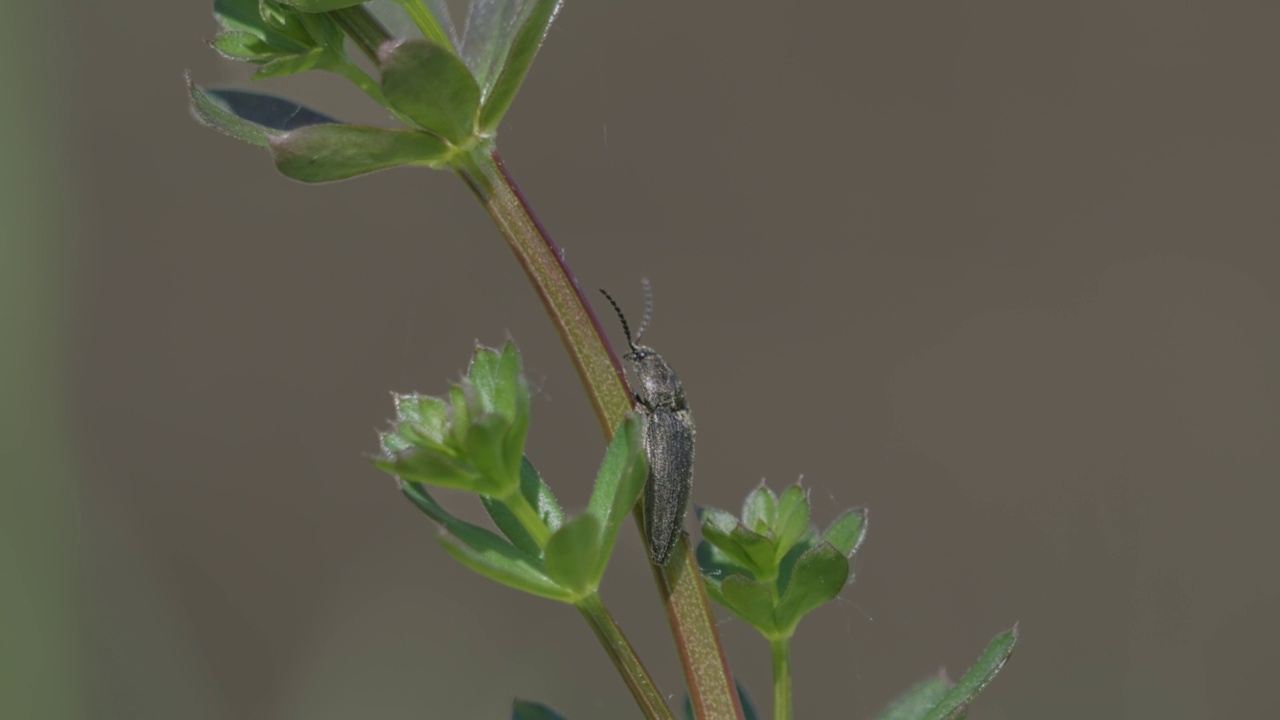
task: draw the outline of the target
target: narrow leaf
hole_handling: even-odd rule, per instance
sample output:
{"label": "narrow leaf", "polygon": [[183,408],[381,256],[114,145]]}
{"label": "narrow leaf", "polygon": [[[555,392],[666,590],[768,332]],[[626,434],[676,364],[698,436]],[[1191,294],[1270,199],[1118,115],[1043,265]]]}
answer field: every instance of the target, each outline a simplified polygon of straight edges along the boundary
{"label": "narrow leaf", "polygon": [[383,91],[391,104],[421,127],[459,145],[474,133],[481,93],[469,70],[451,50],[426,40],[401,40],[385,43],[379,50]]}
{"label": "narrow leaf", "polygon": [[742,522],[748,529],[761,534],[767,533],[776,523],[778,498],[772,490],[762,484],[750,493],[744,503]]}
{"label": "narrow leaf", "polygon": [[732,575],[741,575],[747,577],[751,577],[750,571],[733,562],[731,558],[709,542],[703,540],[697,545],[696,556],[700,570],[706,580],[719,582]]}
{"label": "narrow leaf", "polygon": [[271,23],[262,17],[260,0],[214,0],[214,14],[222,28],[229,31],[240,31],[249,33],[257,37],[277,53],[290,55],[305,52],[312,47],[309,36],[296,18],[286,17],[283,22]]}
{"label": "narrow leaf", "polygon": [[491,531],[455,517],[445,509],[420,485],[401,482],[400,486],[402,491],[420,510],[444,529],[448,534],[441,537],[441,542],[455,559],[475,571],[509,586],[533,594],[558,600],[568,600],[569,594],[549,578],[536,558],[520,550]]}
{"label": "narrow leaf", "polygon": [[599,565],[595,570],[597,584],[602,576],[608,559],[612,552],[620,526],[636,503],[643,489],[648,473],[647,459],[644,453],[643,424],[637,416],[629,415],[615,434],[607,450],[596,479],[588,506],[587,512],[597,518],[601,526],[601,553],[598,559]]}
{"label": "narrow leaf", "polygon": [[482,494],[501,497],[519,486],[520,479],[520,469],[518,457],[514,464],[508,464],[508,459],[505,449],[504,440],[508,427],[506,419],[497,414],[490,414],[473,419],[467,435],[465,450],[467,458],[481,474],[482,480],[477,483],[475,491]]}
{"label": "narrow leaf", "polygon": [[564,523],[564,512],[551,490],[542,479],[537,470],[527,458],[522,458],[521,473],[521,491],[532,506],[536,509],[543,520],[552,531],[556,530]]}
{"label": "narrow leaf", "polygon": [[403,165],[437,166],[448,157],[449,150],[440,139],[430,134],[350,125],[315,125],[268,138],[279,172],[293,179],[310,183],[330,182]]}
{"label": "narrow leaf", "polygon": [[390,460],[381,459],[373,461],[375,466],[407,482],[418,483],[434,486],[475,492],[475,487],[484,480],[477,471],[469,464],[436,451],[414,447],[398,454]]}
{"label": "narrow leaf", "polygon": [[280,57],[262,65],[254,75],[254,79],[260,79],[284,77],[317,69],[330,69],[334,66],[335,56],[325,48],[317,48],[306,53],[296,55]]}
{"label": "narrow leaf", "polygon": [[800,485],[792,485],[783,492],[778,500],[777,519],[775,526],[775,537],[779,559],[787,553],[790,549],[809,530],[810,510],[807,494]]}
{"label": "narrow leaf", "polygon": [[486,95],[478,124],[483,131],[488,132],[496,128],[516,95],[550,26],[562,5],[562,0],[533,0],[534,5],[510,44],[500,71],[490,90]]}
{"label": "narrow leaf", "polygon": [[318,13],[352,7],[362,4],[366,0],[275,0],[281,4],[290,6],[302,11],[310,13]]}
{"label": "narrow leaf", "polygon": [[940,673],[918,683],[893,701],[881,714],[877,716],[877,720],[923,720],[928,714],[942,699],[953,685],[947,678],[945,673]]}
{"label": "narrow leaf", "polygon": [[550,708],[542,704],[516,699],[513,705],[512,720],[566,720],[563,716]]}
{"label": "narrow leaf", "polygon": [[866,537],[867,510],[863,508],[855,508],[845,512],[832,522],[821,538],[831,544],[848,557],[854,555]]}
{"label": "narrow leaf", "polygon": [[987,685],[1002,668],[1011,655],[1018,638],[1018,632],[1016,624],[1015,627],[995,637],[975,664],[943,698],[926,717],[927,720],[954,720],[962,717],[973,700]]}
{"label": "narrow leaf", "polygon": [[563,602],[573,602],[574,594],[562,588],[548,577],[529,565],[515,561],[500,554],[480,552],[460,543],[455,542],[449,535],[441,535],[441,542],[446,551],[460,563],[477,573],[503,584],[526,593]]}
{"label": "narrow leaf", "polygon": [[545,548],[545,561],[548,575],[562,587],[582,596],[597,589],[598,583],[596,569],[599,565],[601,525],[592,514],[583,514],[568,521],[550,537]]}

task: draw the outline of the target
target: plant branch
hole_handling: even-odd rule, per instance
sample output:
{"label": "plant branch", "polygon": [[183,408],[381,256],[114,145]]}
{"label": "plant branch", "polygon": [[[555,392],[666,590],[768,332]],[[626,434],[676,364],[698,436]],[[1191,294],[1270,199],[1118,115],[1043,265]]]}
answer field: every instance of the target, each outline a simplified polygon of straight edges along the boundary
{"label": "plant branch", "polygon": [[575,604],[619,670],[646,718],[654,720],[675,720],[661,694],[619,626],[605,607],[598,593],[594,592]]}
{"label": "plant branch", "polygon": [[792,692],[790,670],[789,636],[770,639],[773,685],[774,720],[790,720],[792,716]]}
{"label": "plant branch", "polygon": [[[455,169],[484,206],[508,242],[555,325],[581,379],[608,440],[632,408],[632,399],[619,362],[604,338],[604,334],[563,257],[522,196],[490,143],[457,158]],[[742,718],[742,711],[717,634],[714,616],[697,567],[682,538],[665,568],[655,568],[655,574],[698,717]],[[639,508],[633,514],[643,535]]]}

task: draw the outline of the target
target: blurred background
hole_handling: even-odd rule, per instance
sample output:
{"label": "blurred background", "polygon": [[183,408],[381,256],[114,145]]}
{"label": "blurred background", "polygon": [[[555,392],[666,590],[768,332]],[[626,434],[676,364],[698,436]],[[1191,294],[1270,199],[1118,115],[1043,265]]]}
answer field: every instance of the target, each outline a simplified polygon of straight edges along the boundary
{"label": "blurred background", "polygon": [[[1274,530],[1280,423],[1280,97],[1280,7],[1273,3],[1134,0],[763,4],[569,0],[502,129],[503,157],[586,288],[606,287],[637,313],[642,275],[654,282],[656,309],[649,339],[681,373],[699,426],[694,503],[735,509],[762,477],[780,489],[803,475],[822,524],[850,505],[871,508],[870,534],[845,595],[805,620],[794,643],[797,717],[870,718],[897,693],[942,666],[960,674],[993,635],[1019,621],[1023,639],[1011,663],[973,709],[972,718],[1245,718],[1273,713],[1280,603]],[[568,507],[582,508],[602,449],[601,434],[554,331],[497,232],[460,182],[447,173],[401,170],[314,188],[279,178],[265,154],[200,127],[188,117],[182,71],[206,86],[249,86],[248,69],[215,57],[210,2],[12,3],[0,33],[0,718],[502,718],[514,696],[546,701],[574,719],[639,716],[589,630],[569,607],[520,595],[466,572],[439,550],[434,530],[367,461],[397,391],[438,392],[461,373],[475,342],[519,341],[536,394],[530,454]],[[603,593],[662,687],[678,699],[682,680],[636,532],[625,530]],[[347,120],[385,120],[339,78],[315,74],[260,85]],[[734,670],[768,709],[767,645],[724,611],[720,627]]]}

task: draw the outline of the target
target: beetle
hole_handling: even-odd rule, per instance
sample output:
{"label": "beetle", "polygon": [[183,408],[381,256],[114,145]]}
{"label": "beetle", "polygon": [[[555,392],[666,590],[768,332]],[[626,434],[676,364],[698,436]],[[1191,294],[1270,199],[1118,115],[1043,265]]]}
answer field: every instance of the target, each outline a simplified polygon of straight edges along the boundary
{"label": "beetle", "polygon": [[633,339],[625,316],[618,304],[604,289],[599,290],[607,298],[620,319],[630,350],[622,358],[629,360],[641,389],[633,395],[639,412],[645,416],[646,424],[644,443],[649,469],[644,491],[643,518],[652,562],[660,566],[665,565],[682,533],[692,482],[695,430],[693,420],[680,379],[663,358],[650,347],[638,344],[649,322],[652,312],[652,293],[648,280],[644,278],[645,312],[640,327]]}

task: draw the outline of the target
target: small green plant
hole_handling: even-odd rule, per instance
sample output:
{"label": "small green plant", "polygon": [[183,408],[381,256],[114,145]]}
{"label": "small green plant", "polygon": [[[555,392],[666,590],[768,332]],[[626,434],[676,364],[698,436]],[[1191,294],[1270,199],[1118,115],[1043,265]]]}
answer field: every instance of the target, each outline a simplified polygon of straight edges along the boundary
{"label": "small green plant", "polygon": [[[624,374],[560,254],[520,194],[496,151],[496,133],[561,5],[561,0],[471,0],[464,32],[458,33],[443,0],[216,0],[213,10],[222,30],[211,45],[226,57],[259,65],[256,77],[280,77],[317,69],[347,78],[402,124],[398,129],[353,125],[279,97],[243,91],[203,89],[188,81],[192,112],[199,121],[226,134],[268,150],[279,172],[301,182],[329,182],[402,165],[452,170],[468,185],[511,246],[555,325],[591,400],[607,442],[587,510],[568,516],[524,450],[530,415],[529,393],[515,344],[475,350],[466,377],[441,396],[397,395],[394,418],[375,464],[393,475],[405,496],[440,528],[444,551],[471,570],[516,590],[571,605],[588,621],[646,718],[674,718],[673,712],[598,594],[623,518],[630,513],[644,533],[638,502],[649,472],[644,443],[644,416],[635,414]],[[749,493],[740,518],[712,507],[699,512],[702,539],[695,556],[681,537],[665,565],[652,567],[687,681],[686,718],[755,718],[754,707],[729,673],[707,597],[748,622],[768,640],[773,663],[773,717],[791,718],[790,641],[804,615],[838,596],[852,579],[850,562],[866,535],[866,511],[850,509],[821,531],[811,523],[809,497],[798,485],[777,494],[763,485]],[[911,688],[879,716],[883,720],[938,720],[963,717],[970,702],[1009,658],[1016,640],[1016,628],[998,635],[958,684],[938,674]],[[433,486],[473,493],[488,513],[492,529],[461,520],[431,496]],[[545,705],[515,700],[512,717],[528,720],[560,717]],[[364,55],[372,74],[348,56],[349,47]]]}

